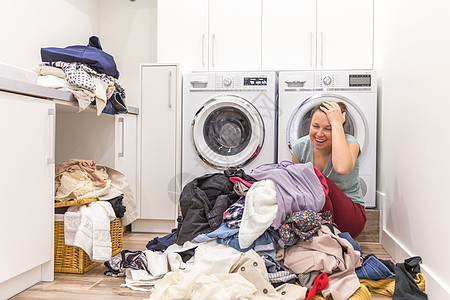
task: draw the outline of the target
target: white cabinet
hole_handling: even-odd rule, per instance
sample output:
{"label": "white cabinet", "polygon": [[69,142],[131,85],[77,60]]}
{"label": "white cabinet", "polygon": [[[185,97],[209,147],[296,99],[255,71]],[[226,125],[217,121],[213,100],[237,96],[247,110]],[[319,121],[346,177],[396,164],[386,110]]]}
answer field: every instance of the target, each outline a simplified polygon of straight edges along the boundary
{"label": "white cabinet", "polygon": [[262,70],[303,70],[326,69],[373,69],[373,0],[262,0]]}
{"label": "white cabinet", "polygon": [[139,179],[137,169],[137,120],[136,115],[128,114],[111,115],[105,114],[97,116],[95,110],[89,109],[77,114],[77,108],[65,105],[57,105],[56,128],[56,161],[60,162],[74,158],[80,159],[93,160],[100,165],[105,165],[115,169],[123,173],[127,177],[136,202],[138,197],[137,188]]}
{"label": "white cabinet", "polygon": [[181,158],[181,140],[180,136],[181,112],[181,78],[178,66],[169,64],[152,64],[141,66],[141,99],[140,126],[140,138],[141,194],[139,208],[141,217],[132,224],[132,230],[140,232],[168,232],[176,226],[178,199],[180,192]]}
{"label": "white cabinet", "polygon": [[139,179],[137,157],[137,116],[130,114],[120,114],[115,116],[115,154],[114,152],[115,161],[114,165],[116,170],[120,171],[126,176],[133,194],[136,203],[139,203],[139,196],[138,192],[139,186]]}
{"label": "white cabinet", "polygon": [[317,69],[372,69],[373,65],[373,0],[317,0]]}
{"label": "white cabinet", "polygon": [[4,110],[0,119],[1,137],[0,157],[2,157],[2,177],[1,184],[3,213],[0,219],[0,236],[2,243],[0,251],[2,270],[0,274],[0,298],[7,298],[42,280],[53,280],[53,219],[54,209],[53,205],[54,187],[54,154],[55,104],[51,101],[0,91],[0,102]]}
{"label": "white cabinet", "polygon": [[208,70],[208,42],[209,38],[208,23],[208,0],[192,0],[188,1],[178,0],[159,0],[157,4],[157,61],[164,63],[172,63],[176,62],[180,63],[185,70]]}
{"label": "white cabinet", "polygon": [[157,47],[157,62],[162,63],[179,63],[184,71],[221,70],[259,70],[261,66],[261,0],[248,0],[244,1],[236,0],[223,1],[219,0],[195,0],[191,1],[177,0],[159,0],[158,4]]}
{"label": "white cabinet", "polygon": [[210,27],[209,54],[209,62],[210,70],[230,71],[249,70],[259,70],[261,67],[261,0],[229,0],[225,1],[221,0],[210,0],[209,29]]}
{"label": "white cabinet", "polygon": [[315,68],[316,52],[316,2],[313,0],[263,0],[262,19],[262,70],[309,70]]}

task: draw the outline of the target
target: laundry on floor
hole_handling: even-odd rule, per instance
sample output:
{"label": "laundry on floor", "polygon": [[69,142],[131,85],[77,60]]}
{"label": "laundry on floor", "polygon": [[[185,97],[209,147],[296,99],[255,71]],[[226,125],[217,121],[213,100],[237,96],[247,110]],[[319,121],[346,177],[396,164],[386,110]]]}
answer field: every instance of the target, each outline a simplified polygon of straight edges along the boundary
{"label": "laundry on floor", "polygon": [[81,205],[69,206],[64,213],[64,232],[65,244],[83,249],[92,261],[105,261],[112,257],[112,246],[110,232],[110,222],[116,218],[120,219],[122,226],[130,225],[137,217],[137,211],[133,196],[126,177],[120,172],[107,166],[98,165],[92,160],[71,159],[55,163],[55,201],[60,202],[90,198],[96,198],[97,201]]}
{"label": "laundry on floor", "polygon": [[63,48],[49,47],[41,48],[41,53],[42,63],[35,67],[34,71],[39,75],[37,79],[37,84],[43,86],[53,88],[64,91],[70,92],[78,102],[79,112],[85,109],[92,104],[96,104],[97,115],[103,113],[112,114],[127,113],[125,89],[121,86],[118,80],[119,74],[113,57],[107,53],[103,51],[98,37],[92,36],[89,40],[89,44],[85,46],[76,45]]}
{"label": "laundry on floor", "polygon": [[167,235],[155,238],[147,243],[145,251],[122,250],[121,257],[113,257],[103,263],[107,268],[106,275],[125,278],[125,283],[120,286],[133,289],[149,291],[149,299],[312,299],[371,299],[370,292],[393,296],[393,299],[426,299],[424,292],[424,279],[420,271],[420,257],[412,257],[400,265],[380,259],[372,254],[365,255],[357,243],[347,232],[340,232],[333,222],[329,212],[321,212],[327,190],[326,182],[310,163],[298,164],[283,162],[279,164],[268,164],[255,168],[248,175],[242,170],[226,170],[222,173],[205,174],[186,184],[180,196],[180,212],[177,228]]}

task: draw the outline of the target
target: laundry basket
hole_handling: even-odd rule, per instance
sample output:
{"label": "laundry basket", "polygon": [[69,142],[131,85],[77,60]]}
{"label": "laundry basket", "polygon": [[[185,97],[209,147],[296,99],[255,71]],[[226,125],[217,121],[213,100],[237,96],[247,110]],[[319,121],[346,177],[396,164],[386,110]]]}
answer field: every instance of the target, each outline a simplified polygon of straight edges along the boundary
{"label": "laundry basket", "polygon": [[[57,272],[82,274],[92,269],[101,264],[100,262],[92,261],[84,250],[78,247],[70,246],[65,244],[63,215],[55,215],[54,230],[54,271]],[[112,246],[112,256],[117,254],[122,250],[123,240],[123,227],[119,225],[119,219],[117,218],[110,222],[110,230]],[[90,198],[86,199],[68,201],[55,203],[55,208],[71,206],[85,204],[97,201],[97,199]]]}

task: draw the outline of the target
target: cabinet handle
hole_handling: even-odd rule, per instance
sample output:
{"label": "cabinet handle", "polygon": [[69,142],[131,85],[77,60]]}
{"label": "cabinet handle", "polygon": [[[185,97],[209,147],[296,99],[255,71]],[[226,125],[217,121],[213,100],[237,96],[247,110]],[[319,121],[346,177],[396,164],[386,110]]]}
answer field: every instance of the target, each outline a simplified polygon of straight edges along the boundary
{"label": "cabinet handle", "polygon": [[205,34],[202,34],[202,67],[205,67]]}
{"label": "cabinet handle", "polygon": [[310,32],[310,65],[312,68],[313,64],[313,34],[314,33]]}
{"label": "cabinet handle", "polygon": [[320,65],[323,66],[323,32],[320,32],[320,42],[321,48],[320,61]]}
{"label": "cabinet handle", "polygon": [[50,164],[54,164],[55,162],[55,119],[56,112],[54,108],[50,108],[49,110],[48,108],[48,115],[50,116],[51,120],[51,124],[52,124],[50,133],[51,139],[51,156],[47,159],[47,163]]}
{"label": "cabinet handle", "polygon": [[124,134],[125,136],[124,129],[124,118],[122,117],[120,118],[119,118],[118,122],[121,123],[121,152],[118,153],[118,157],[124,157]]}
{"label": "cabinet handle", "polygon": [[212,67],[216,66],[215,65],[215,34],[213,34],[212,37]]}
{"label": "cabinet handle", "polygon": [[168,107],[171,108],[172,106],[171,100],[172,96],[172,71],[169,71],[169,75],[168,90]]}

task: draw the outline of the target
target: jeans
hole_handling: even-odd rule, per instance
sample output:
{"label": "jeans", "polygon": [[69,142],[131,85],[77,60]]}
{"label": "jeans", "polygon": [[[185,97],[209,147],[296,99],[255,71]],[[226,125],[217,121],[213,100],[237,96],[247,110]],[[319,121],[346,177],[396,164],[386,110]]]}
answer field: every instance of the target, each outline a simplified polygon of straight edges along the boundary
{"label": "jeans", "polygon": [[375,256],[376,255],[370,255],[366,256],[363,262],[361,267],[355,269],[356,274],[360,280],[361,279],[378,280],[389,278],[395,276],[388,267]]}

